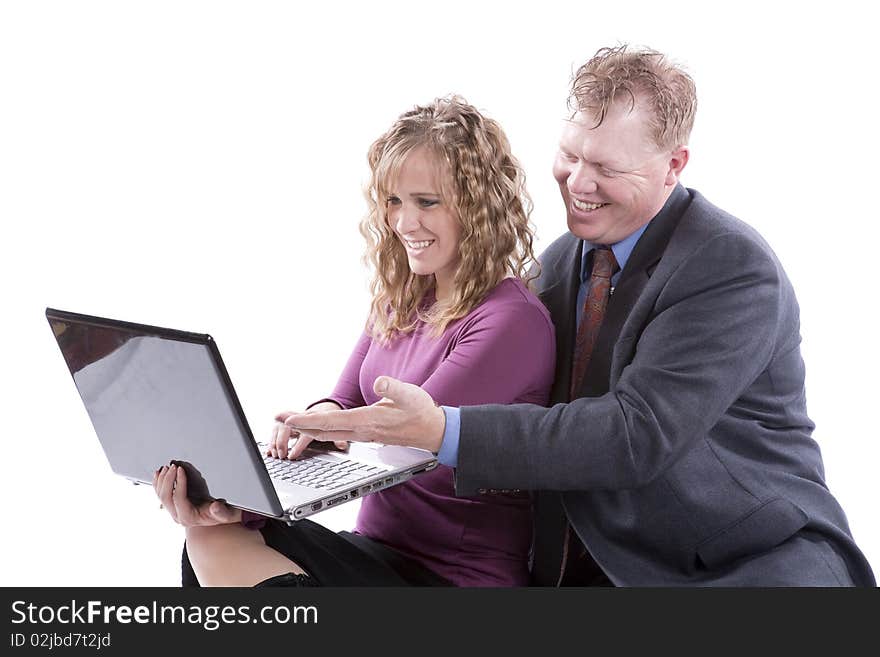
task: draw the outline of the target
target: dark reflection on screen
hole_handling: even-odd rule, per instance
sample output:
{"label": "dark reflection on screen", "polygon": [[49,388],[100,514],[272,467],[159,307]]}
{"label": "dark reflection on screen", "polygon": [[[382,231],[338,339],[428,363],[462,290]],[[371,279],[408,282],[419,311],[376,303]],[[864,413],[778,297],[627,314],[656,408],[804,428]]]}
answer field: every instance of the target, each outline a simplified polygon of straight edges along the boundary
{"label": "dark reflection on screen", "polygon": [[[243,508],[267,510],[278,516],[281,509],[254,441],[211,337],[119,322],[120,326],[112,326],[111,321],[65,313],[71,317],[50,317],[64,312],[48,309],[47,317],[112,470],[135,481],[150,483],[156,469],[173,461],[183,466],[187,474],[189,498],[196,502],[221,497]],[[215,492],[222,487],[222,496]]]}
{"label": "dark reflection on screen", "polygon": [[51,325],[52,329],[72,376],[85,367],[111,354],[126,343],[134,335],[120,330],[52,320]]}

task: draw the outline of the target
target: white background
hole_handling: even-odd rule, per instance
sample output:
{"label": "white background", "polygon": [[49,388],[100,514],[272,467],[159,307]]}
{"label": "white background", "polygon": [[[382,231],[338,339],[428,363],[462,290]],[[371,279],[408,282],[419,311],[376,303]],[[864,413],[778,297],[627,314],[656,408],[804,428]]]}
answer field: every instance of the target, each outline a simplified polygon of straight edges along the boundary
{"label": "white background", "polygon": [[[0,497],[4,502],[0,585],[176,585],[182,532],[158,507],[151,488],[135,487],[111,473],[43,315],[47,306],[212,334],[216,338],[255,434],[267,434],[275,411],[299,408],[329,392],[362,326],[369,302],[358,224],[363,213],[367,147],[404,109],[454,91],[501,122],[529,176],[539,251],[565,230],[564,212],[550,171],[571,72],[599,47],[624,42],[654,46],[686,65],[696,79],[700,105],[684,182],[756,227],[776,250],[799,293],[809,406],[825,461],[827,481],[847,512],[855,538],[876,569],[880,564],[876,479],[878,466],[876,309],[877,157],[876,52],[869,17],[857,2],[797,3],[572,2],[496,3],[483,2],[318,4],[299,2],[3,2],[0,6],[0,332],[0,396],[3,424]],[[356,508],[350,504],[317,517],[333,529],[350,528]]]}

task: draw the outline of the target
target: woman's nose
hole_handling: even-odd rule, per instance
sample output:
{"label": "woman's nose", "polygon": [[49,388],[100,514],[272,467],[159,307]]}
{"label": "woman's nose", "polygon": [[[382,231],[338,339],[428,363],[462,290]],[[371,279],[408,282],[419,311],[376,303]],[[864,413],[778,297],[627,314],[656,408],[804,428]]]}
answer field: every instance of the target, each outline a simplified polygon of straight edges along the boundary
{"label": "woman's nose", "polygon": [[398,232],[402,234],[417,230],[420,225],[418,212],[415,208],[409,207],[400,207],[397,212],[395,219],[395,227]]}

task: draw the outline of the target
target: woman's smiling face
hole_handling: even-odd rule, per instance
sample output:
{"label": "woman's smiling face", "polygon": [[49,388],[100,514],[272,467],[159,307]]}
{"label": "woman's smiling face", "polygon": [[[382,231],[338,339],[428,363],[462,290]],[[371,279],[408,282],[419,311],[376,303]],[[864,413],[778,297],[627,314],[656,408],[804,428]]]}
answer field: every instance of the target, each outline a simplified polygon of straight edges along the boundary
{"label": "woman's smiling face", "polygon": [[439,183],[442,171],[435,156],[425,147],[417,147],[406,157],[386,199],[386,214],[388,223],[404,246],[411,271],[419,275],[435,275],[436,297],[439,301],[450,294],[454,276],[460,260],[459,250],[461,226],[457,215],[441,191],[450,188]]}

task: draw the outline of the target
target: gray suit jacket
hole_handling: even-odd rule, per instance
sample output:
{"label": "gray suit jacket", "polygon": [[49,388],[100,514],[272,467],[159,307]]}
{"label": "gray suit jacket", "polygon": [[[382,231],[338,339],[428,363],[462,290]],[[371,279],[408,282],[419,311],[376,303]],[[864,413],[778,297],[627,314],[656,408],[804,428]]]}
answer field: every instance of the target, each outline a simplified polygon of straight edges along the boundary
{"label": "gray suit jacket", "polygon": [[566,519],[615,585],[876,585],[871,569],[851,537],[844,512],[826,487],[820,450],[811,437],[813,425],[806,413],[803,364],[800,353],[799,312],[793,289],[773,251],[753,229],[708,202],[698,192],[678,187],[638,242],[615,288],[579,398],[568,403],[581,240],[567,233],[545,251],[537,290],[553,317],[557,333],[557,374],[550,408],[528,405],[464,407],[461,411],[461,433],[456,481],[458,495],[516,489],[535,491],[534,584],[554,586],[559,576]]}

